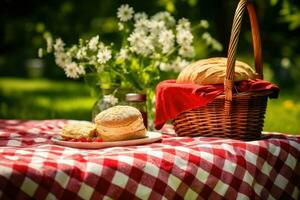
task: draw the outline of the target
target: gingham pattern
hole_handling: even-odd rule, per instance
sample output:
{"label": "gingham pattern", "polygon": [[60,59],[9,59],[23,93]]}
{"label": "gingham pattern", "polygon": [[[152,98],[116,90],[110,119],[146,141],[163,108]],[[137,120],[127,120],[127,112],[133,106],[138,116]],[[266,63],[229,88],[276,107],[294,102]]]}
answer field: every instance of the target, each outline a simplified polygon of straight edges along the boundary
{"label": "gingham pattern", "polygon": [[228,139],[195,137],[197,138],[176,137],[171,127],[163,128],[166,134],[161,142],[141,146],[121,147],[93,150],[77,149],[54,145],[50,142],[50,138],[59,132],[65,121],[61,120],[33,121],[0,120],[0,199],[117,199],[245,199],[299,199],[300,181],[300,136],[292,136],[281,134],[269,133],[266,138],[258,141],[246,142]]}

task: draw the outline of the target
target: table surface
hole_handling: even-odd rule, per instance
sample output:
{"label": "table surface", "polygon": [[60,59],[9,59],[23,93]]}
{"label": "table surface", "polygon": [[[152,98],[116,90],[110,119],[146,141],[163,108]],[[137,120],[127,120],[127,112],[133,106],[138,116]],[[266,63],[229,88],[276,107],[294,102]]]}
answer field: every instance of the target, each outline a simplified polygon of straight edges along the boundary
{"label": "table surface", "polygon": [[0,120],[0,199],[129,199],[238,199],[299,199],[300,181],[300,136],[295,136],[278,133],[265,133],[266,137],[260,140],[248,142],[230,139],[197,137],[193,138],[185,137],[176,137],[171,126],[167,126],[163,128],[164,135],[161,141],[146,145],[97,149],[78,149],[61,146],[51,143],[51,138],[58,134],[67,120],[22,121],[18,120]]}

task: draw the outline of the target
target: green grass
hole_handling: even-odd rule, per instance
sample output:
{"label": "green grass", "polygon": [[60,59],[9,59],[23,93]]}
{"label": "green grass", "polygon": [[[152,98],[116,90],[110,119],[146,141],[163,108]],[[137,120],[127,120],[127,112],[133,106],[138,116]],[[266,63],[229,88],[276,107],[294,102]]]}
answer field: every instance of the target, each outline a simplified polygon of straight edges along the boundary
{"label": "green grass", "polygon": [[66,119],[70,119],[91,120],[91,109],[96,99],[91,97],[89,90],[84,84],[71,82],[57,81],[52,81],[44,79],[33,80],[9,78],[0,78],[0,118],[5,119],[51,119],[55,118]]}
{"label": "green grass", "polygon": [[295,92],[289,92],[289,94],[286,93],[282,91],[278,99],[269,99],[268,104],[266,116],[264,130],[269,131],[273,131],[284,132],[292,134],[300,134],[300,97],[296,95],[298,94]]}
{"label": "green grass", "polygon": [[[68,81],[52,81],[44,79],[31,80],[27,79],[7,78],[0,78],[0,118],[5,119],[68,119],[91,120],[91,110],[96,98],[92,98],[89,90],[85,84]],[[264,129],[266,131],[272,131],[283,132],[293,134],[300,134],[300,97],[298,97],[296,92],[290,91],[286,92],[282,91],[280,95],[279,99],[269,99]]]}

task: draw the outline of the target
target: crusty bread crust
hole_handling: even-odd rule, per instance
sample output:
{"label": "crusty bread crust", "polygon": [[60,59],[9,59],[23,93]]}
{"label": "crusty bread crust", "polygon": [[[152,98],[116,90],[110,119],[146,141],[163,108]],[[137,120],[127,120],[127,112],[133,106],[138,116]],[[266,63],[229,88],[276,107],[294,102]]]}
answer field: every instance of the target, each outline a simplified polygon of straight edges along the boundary
{"label": "crusty bread crust", "polygon": [[[108,127],[101,125],[98,124],[97,127],[97,131],[101,137],[104,141],[111,141],[128,140],[128,139],[144,137],[144,135],[146,132],[143,134],[138,131],[142,130],[146,130],[143,122],[143,118],[142,117],[138,117],[137,119],[129,124],[119,127]],[[137,135],[136,131],[137,132],[140,133]],[[140,134],[142,134],[143,135],[139,135]]]}
{"label": "crusty bread crust", "polygon": [[135,139],[145,137],[147,131],[144,125],[142,115],[139,110],[133,107],[129,106],[114,106],[98,114],[95,119],[96,127],[98,133],[104,141],[117,141]]}
{"label": "crusty bread crust", "polygon": [[144,127],[144,129],[133,132],[129,132],[124,134],[118,134],[117,131],[114,135],[113,133],[107,134],[102,134],[101,137],[105,142],[116,141],[121,141],[126,140],[137,139],[144,138],[146,135],[147,130]]}
{"label": "crusty bread crust", "polygon": [[[223,84],[226,73],[227,58],[219,57],[214,57],[216,58],[203,59],[193,63],[186,67],[179,75],[177,79],[177,83],[191,83],[204,85],[209,84]],[[246,63],[240,61],[236,61],[235,68],[234,81],[240,81],[244,80],[255,79],[256,75],[255,71]]]}
{"label": "crusty bread crust", "polygon": [[100,113],[95,117],[95,121],[96,125],[98,125],[108,127],[123,127],[128,125],[134,121],[139,117],[143,117],[142,116],[139,110],[133,107],[129,106],[114,106],[105,110]]}

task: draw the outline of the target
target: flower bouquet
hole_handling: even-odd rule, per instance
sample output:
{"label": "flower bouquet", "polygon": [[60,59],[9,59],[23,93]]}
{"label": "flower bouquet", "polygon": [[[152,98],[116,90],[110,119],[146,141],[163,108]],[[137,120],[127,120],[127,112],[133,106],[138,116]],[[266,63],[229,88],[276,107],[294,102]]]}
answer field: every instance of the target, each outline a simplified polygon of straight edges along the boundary
{"label": "flower bouquet", "polygon": [[[39,56],[43,56],[45,52],[54,54],[56,64],[63,69],[67,77],[75,79],[83,76],[91,86],[97,84],[103,87],[115,86],[118,90],[127,88],[130,92],[147,93],[150,101],[154,95],[154,88],[157,83],[162,80],[165,75],[178,73],[194,59],[195,55],[195,51],[193,43],[194,37],[191,31],[197,28],[203,30],[202,39],[206,45],[211,47],[216,50],[222,50],[221,44],[211,37],[206,30],[209,26],[207,20],[202,20],[196,26],[192,27],[188,19],[183,18],[176,21],[174,17],[168,12],[159,12],[152,16],[148,16],[145,12],[134,12],[133,8],[126,4],[119,7],[117,12],[118,22],[118,29],[123,37],[121,45],[112,43],[106,44],[102,41],[98,35],[88,39],[84,39],[80,38],[78,44],[74,44],[67,48],[62,39],[58,38],[54,40],[50,33],[45,33],[44,36],[47,42],[47,50],[39,49]],[[107,98],[117,103],[116,98]]]}

